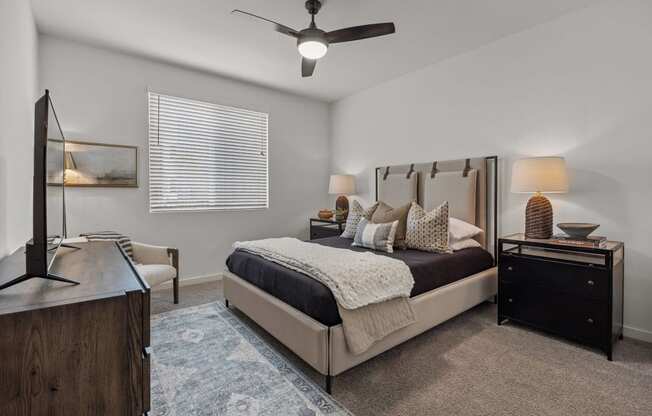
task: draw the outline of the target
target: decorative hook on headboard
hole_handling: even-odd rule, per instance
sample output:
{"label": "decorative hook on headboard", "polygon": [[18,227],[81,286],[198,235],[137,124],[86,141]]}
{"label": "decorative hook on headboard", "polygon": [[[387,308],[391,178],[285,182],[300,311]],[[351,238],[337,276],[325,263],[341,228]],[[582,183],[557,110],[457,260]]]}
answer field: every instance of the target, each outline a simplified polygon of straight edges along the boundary
{"label": "decorative hook on headboard", "polygon": [[386,180],[389,174],[390,168],[388,165],[385,169],[385,172],[383,176],[383,180]]}
{"label": "decorative hook on headboard", "polygon": [[414,164],[413,162],[410,166],[409,170],[406,176],[407,179],[410,179],[411,176],[414,172]]}
{"label": "decorative hook on headboard", "polygon": [[470,163],[470,159],[467,158],[465,161],[465,167],[463,171],[463,177],[467,177],[469,172],[471,169]]}
{"label": "decorative hook on headboard", "polygon": [[435,161],[434,161],[432,165],[432,167],[430,175],[431,178],[434,179],[436,174],[438,173],[437,164],[439,162]]}

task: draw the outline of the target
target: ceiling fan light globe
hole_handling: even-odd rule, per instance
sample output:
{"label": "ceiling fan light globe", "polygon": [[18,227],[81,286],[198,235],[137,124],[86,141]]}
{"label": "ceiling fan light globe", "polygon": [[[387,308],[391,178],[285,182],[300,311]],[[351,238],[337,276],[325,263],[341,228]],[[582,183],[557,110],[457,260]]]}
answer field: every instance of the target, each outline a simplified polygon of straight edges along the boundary
{"label": "ceiling fan light globe", "polygon": [[325,56],[328,50],[328,45],[320,40],[310,39],[306,39],[298,44],[298,50],[301,55],[305,58],[314,60],[319,59]]}

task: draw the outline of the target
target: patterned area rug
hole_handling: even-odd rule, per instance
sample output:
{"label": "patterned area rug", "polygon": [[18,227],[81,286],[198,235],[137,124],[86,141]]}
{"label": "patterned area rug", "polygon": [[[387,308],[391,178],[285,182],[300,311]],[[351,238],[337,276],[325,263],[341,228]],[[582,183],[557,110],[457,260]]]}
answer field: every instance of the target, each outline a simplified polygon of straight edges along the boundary
{"label": "patterned area rug", "polygon": [[352,416],[352,414],[335,401],[318,386],[303,375],[255,334],[219,301],[207,304],[168,312],[152,316],[152,414],[173,416],[190,415],[263,416],[279,415],[288,416]]}

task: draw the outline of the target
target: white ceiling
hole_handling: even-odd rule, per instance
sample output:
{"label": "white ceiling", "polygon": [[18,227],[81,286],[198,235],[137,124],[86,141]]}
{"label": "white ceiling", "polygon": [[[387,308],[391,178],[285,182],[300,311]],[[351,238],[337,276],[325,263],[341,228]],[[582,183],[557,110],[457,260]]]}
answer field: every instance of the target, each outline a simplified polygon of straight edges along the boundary
{"label": "white ceiling", "polygon": [[32,0],[36,21],[40,32],[73,39],[92,44],[139,55],[328,101],[333,101],[427,65],[473,49],[505,36],[553,19],[563,14],[594,3],[599,0],[326,0],[317,18],[318,26],[327,31],[355,25],[391,21],[396,23],[397,33],[389,36],[332,46],[327,56],[319,62],[314,77],[305,79],[300,76],[300,59],[293,39],[273,31],[268,25],[230,14],[231,9],[239,8],[277,21],[296,29],[306,28],[310,19],[301,0]]}

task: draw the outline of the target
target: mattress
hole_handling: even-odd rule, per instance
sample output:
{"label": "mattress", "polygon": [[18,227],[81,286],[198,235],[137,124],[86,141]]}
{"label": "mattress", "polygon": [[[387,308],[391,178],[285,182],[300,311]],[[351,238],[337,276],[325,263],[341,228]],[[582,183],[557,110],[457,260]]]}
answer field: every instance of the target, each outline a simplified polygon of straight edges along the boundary
{"label": "mattress", "polygon": [[[338,325],[341,321],[333,295],[326,286],[308,276],[247,252],[236,250],[228,258],[226,262],[229,271],[237,275],[246,281],[327,326]],[[401,260],[407,264],[411,271],[415,281],[411,294],[411,298],[449,284],[492,267],[494,259],[485,249],[474,247],[447,254],[438,254],[412,250],[397,250],[393,253],[373,251],[375,254],[384,255]],[[339,237],[331,237],[309,241],[312,243],[357,251],[368,251],[368,249],[351,246],[352,240]]]}

